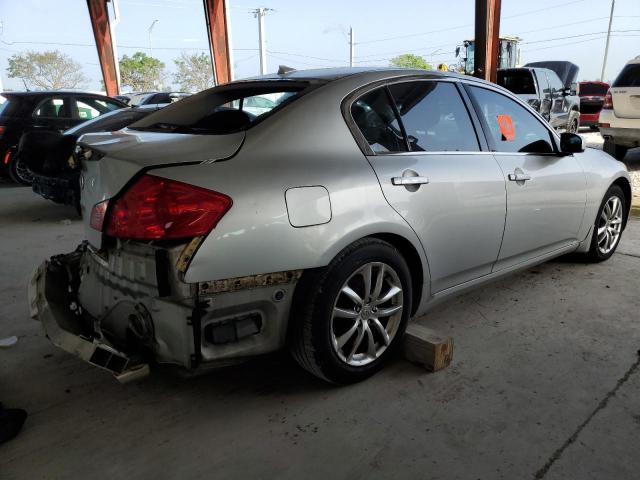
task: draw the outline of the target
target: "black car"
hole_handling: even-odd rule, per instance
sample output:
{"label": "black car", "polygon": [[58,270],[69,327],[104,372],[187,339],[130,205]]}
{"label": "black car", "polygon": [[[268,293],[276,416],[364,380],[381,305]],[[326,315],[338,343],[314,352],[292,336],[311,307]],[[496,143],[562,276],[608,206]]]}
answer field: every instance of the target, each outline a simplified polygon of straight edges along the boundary
{"label": "black car", "polygon": [[141,119],[165,106],[164,104],[125,108],[114,111],[95,118],[61,133],[53,131],[41,132],[28,132],[23,135],[18,145],[18,155],[22,160],[31,173],[33,191],[47,199],[59,203],[77,206],[79,199],[79,168],[78,155],[82,153],[76,149],[76,142],[79,137],[86,133],[117,131]]}
{"label": "black car", "polygon": [[106,113],[128,106],[120,101],[106,96],[84,92],[68,91],[39,91],[37,92],[5,92],[0,95],[5,99],[0,105],[0,174],[8,175],[16,182],[27,185],[31,184],[31,176],[29,171],[24,165],[17,154],[17,146],[23,133],[33,131],[56,131],[61,132]]}
{"label": "black car", "polygon": [[569,62],[557,61],[550,62],[534,62],[519,68],[499,69],[497,83],[525,100],[537,111],[555,128],[559,130],[565,130],[573,133],[577,132],[580,125],[580,99],[577,95],[575,81],[578,71],[578,67]]}

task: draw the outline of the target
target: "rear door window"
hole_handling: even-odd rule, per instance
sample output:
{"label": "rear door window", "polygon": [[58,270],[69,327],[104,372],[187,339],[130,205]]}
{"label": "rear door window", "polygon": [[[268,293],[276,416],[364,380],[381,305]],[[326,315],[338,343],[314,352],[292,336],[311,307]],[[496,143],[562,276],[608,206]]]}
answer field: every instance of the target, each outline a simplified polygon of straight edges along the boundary
{"label": "rear door window", "polygon": [[476,102],[479,116],[483,118],[489,135],[489,141],[493,144],[492,150],[500,152],[554,153],[551,133],[535,115],[513,100],[504,95],[481,87],[468,86]]}
{"label": "rear door window", "polygon": [[614,82],[612,86],[615,87],[640,87],[640,63],[636,64],[627,64],[620,73]]}
{"label": "rear door window", "polygon": [[65,97],[52,97],[44,100],[36,107],[32,115],[37,118],[60,118],[69,119],[71,118],[71,114],[69,106],[69,100]]}
{"label": "rear door window", "polygon": [[376,153],[407,152],[407,145],[395,111],[386,89],[382,87],[369,92],[355,101],[351,107],[351,115],[370,148]]}
{"label": "rear door window", "polygon": [[452,82],[414,81],[390,85],[389,89],[396,104],[406,133],[411,151],[479,151],[479,144],[471,120],[457,88]]}

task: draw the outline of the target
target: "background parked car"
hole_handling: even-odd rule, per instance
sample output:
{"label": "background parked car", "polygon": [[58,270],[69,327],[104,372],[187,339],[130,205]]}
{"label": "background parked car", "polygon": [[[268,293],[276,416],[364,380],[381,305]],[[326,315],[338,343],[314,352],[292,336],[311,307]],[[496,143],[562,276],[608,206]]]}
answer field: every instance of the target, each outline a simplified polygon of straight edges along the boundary
{"label": "background parked car", "polygon": [[34,131],[23,134],[18,149],[18,155],[27,166],[32,174],[32,187],[34,192],[57,203],[73,205],[78,208],[79,194],[79,164],[78,157],[83,152],[75,150],[76,140],[84,133],[117,131],[166,106],[162,104],[119,109],[105,114],[83,123],[61,133],[54,131],[41,132]]}
{"label": "background parked car", "polygon": [[599,116],[603,105],[605,96],[609,88],[609,84],[603,82],[593,81],[585,81],[579,83],[578,94],[580,98],[580,122],[581,126],[589,127],[594,130],[598,129]]}
{"label": "background parked car", "polygon": [[138,106],[150,104],[163,104],[172,103],[186,97],[190,96],[191,94],[187,92],[142,92],[131,95],[128,104],[132,106]]}
{"label": "background parked car", "polygon": [[603,106],[599,118],[599,127],[604,140],[604,150],[619,160],[623,159],[629,148],[640,147],[640,55],[626,64],[612,85],[605,97]]}
{"label": "background parked car", "polygon": [[30,173],[17,154],[17,146],[23,133],[31,131],[56,131],[61,132],[106,113],[126,107],[124,103],[109,97],[92,93],[64,91],[39,91],[37,92],[6,92],[1,94],[7,100],[0,105],[0,153],[2,157],[0,164],[0,172],[9,175],[15,182],[28,185],[32,182]]}
{"label": "background parked car", "polygon": [[519,68],[502,69],[498,71],[498,84],[506,88],[526,101],[548,121],[554,128],[576,133],[580,124],[580,100],[576,93],[574,84],[579,68],[569,62],[554,61],[556,62],[539,62],[531,63]]}

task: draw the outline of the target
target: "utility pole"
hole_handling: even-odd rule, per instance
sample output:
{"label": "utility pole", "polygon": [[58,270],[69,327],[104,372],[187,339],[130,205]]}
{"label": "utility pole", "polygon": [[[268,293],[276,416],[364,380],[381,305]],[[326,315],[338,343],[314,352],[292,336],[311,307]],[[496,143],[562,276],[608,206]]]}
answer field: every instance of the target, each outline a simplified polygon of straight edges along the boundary
{"label": "utility pole", "polygon": [[152,53],[152,31],[155,25],[158,21],[156,18],[151,24],[149,28],[148,29],[148,36],[149,50],[150,56]]}
{"label": "utility pole", "polygon": [[267,73],[266,52],[265,44],[264,27],[264,17],[269,9],[262,7],[254,10],[254,16],[258,18],[259,34],[259,44],[260,66],[260,71],[261,75],[265,75]]}
{"label": "utility pole", "polygon": [[349,66],[352,67],[354,66],[354,55],[355,57],[354,50],[355,49],[354,32],[353,27],[350,27],[349,40],[350,38],[350,57]]}
{"label": "utility pole", "polygon": [[608,53],[612,23],[613,16],[615,4],[615,0],[612,0],[611,5],[610,17],[608,27],[605,50],[604,55],[601,76],[601,81],[605,82],[605,72]]}

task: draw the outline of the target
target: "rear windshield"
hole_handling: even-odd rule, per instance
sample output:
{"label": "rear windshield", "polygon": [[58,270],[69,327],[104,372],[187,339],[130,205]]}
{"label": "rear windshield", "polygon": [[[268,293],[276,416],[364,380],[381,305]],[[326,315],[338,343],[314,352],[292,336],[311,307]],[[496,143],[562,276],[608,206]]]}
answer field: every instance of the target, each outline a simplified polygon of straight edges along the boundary
{"label": "rear windshield", "polygon": [[516,94],[536,94],[535,86],[531,72],[527,71],[498,71],[498,84],[503,87]]}
{"label": "rear windshield", "polygon": [[640,64],[627,64],[623,69],[618,76],[614,82],[612,86],[615,87],[640,87]]}
{"label": "rear windshield", "polygon": [[269,83],[237,85],[232,84],[213,88],[181,100],[133,124],[129,128],[139,130],[173,133],[202,134],[227,134],[248,129],[267,116],[296,100],[310,87],[308,83],[281,81],[274,81]]}
{"label": "rear windshield", "polygon": [[10,117],[15,116],[20,109],[20,98],[16,96],[8,96],[0,95],[0,116],[5,117]]}
{"label": "rear windshield", "polygon": [[579,83],[579,91],[580,95],[597,95],[604,96],[607,92],[609,87],[605,84],[593,83]]}

